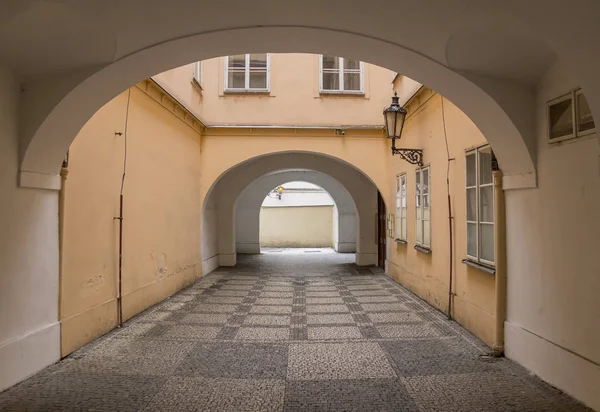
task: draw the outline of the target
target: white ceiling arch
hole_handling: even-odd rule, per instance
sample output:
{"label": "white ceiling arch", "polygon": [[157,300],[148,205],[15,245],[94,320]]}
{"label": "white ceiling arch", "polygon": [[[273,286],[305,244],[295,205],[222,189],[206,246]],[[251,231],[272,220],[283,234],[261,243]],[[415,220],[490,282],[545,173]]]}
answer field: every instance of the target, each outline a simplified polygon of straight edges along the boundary
{"label": "white ceiling arch", "polygon": [[[523,23],[532,16],[529,1],[526,8],[512,1],[482,5],[470,1],[413,3],[408,7],[397,6],[401,13],[390,13],[389,4],[378,0],[340,8],[333,2],[284,3],[266,0],[254,2],[252,7],[238,0],[215,3],[200,1],[194,3],[149,1],[143,3],[133,0],[129,2],[88,2],[84,5],[69,2],[53,5],[49,2],[40,2],[50,9],[49,17],[64,18],[65,26],[56,30],[73,35],[88,34],[89,39],[80,41],[89,47],[83,51],[74,46],[71,54],[56,42],[45,45],[43,39],[32,40],[20,32],[20,27],[37,27],[23,23],[46,19],[39,8],[17,8],[6,18],[6,27],[15,32],[15,39],[0,46],[0,56],[5,55],[25,81],[21,118],[21,170],[55,180],[64,153],[77,132],[99,107],[131,85],[154,74],[192,61],[240,52],[305,52],[344,55],[383,66],[407,75],[439,92],[451,100],[471,118],[490,142],[507,177],[532,175],[535,169],[534,118],[533,90],[529,82],[545,69],[554,53],[553,36],[546,42],[538,40],[541,28]],[[49,69],[45,76],[29,64],[15,49],[18,45],[42,56],[55,49],[64,57],[62,65]],[[89,26],[69,25],[76,16],[81,21],[89,20]],[[68,59],[78,53],[93,53],[87,57],[82,61]],[[515,43],[523,45],[515,56],[528,55],[527,61],[514,57]],[[137,18],[140,9],[147,10],[146,19]],[[473,33],[486,42],[472,43]],[[470,29],[474,20],[481,25],[476,31]],[[508,47],[500,48],[493,45],[503,44],[505,37]],[[244,13],[229,13],[242,8]],[[594,108],[594,97],[589,98]]]}

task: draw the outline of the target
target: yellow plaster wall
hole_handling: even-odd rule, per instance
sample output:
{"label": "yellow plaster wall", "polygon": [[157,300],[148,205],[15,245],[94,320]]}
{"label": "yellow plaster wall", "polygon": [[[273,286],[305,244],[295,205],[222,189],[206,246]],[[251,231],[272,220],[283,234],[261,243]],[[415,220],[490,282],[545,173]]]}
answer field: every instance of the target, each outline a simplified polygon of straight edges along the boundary
{"label": "yellow plaster wall", "polygon": [[260,241],[261,247],[333,247],[333,206],[299,206],[297,207],[262,207],[260,214]]}
{"label": "yellow plaster wall", "polygon": [[[172,294],[201,276],[199,227],[200,223],[200,133],[183,120],[179,109],[168,110],[144,92],[145,86],[131,88],[127,141],[127,170],[124,191],[123,250],[123,314],[125,320]],[[69,353],[115,327],[117,322],[118,229],[119,197],[124,156],[124,136],[116,136],[115,131],[124,132],[127,95],[125,91],[97,112],[78,134],[69,151],[69,172],[66,184],[63,252],[64,258],[61,284],[62,356]]]}
{"label": "yellow plaster wall", "polygon": [[189,64],[157,75],[152,77],[157,81],[208,125],[297,125],[308,126],[339,125],[382,125],[383,121],[381,113],[384,106],[389,105],[392,71],[364,62],[364,95],[344,95],[319,92],[319,55],[313,54],[283,53],[271,53],[270,70],[270,91],[266,93],[232,93],[224,92],[224,57],[202,61],[202,89],[192,84],[193,65]]}
{"label": "yellow plaster wall", "polygon": [[[440,310],[447,311],[450,264],[450,250],[447,172],[450,180],[449,188],[453,219],[453,235],[454,251],[453,262],[454,280],[453,317],[489,345],[493,342],[495,309],[494,276],[462,264],[461,260],[466,257],[466,228],[465,149],[485,144],[485,138],[465,114],[447,100],[443,101],[448,147],[448,152],[444,135],[444,119],[442,115],[442,97],[424,87],[407,105],[409,110],[399,147],[424,148],[424,164],[430,165],[431,235],[431,254],[422,253],[414,248],[416,235],[415,182],[416,167],[395,157],[389,172],[391,198],[395,200],[395,176],[401,173],[407,173],[407,244],[398,243],[388,237],[388,271],[390,276]],[[396,213],[395,208],[388,213]]]}

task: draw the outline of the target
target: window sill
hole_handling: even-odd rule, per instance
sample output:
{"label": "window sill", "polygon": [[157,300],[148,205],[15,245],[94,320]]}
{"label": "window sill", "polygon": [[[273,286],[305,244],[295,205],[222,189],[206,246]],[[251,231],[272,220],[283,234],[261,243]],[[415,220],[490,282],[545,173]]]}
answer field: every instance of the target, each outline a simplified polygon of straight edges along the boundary
{"label": "window sill", "polygon": [[481,264],[471,260],[467,258],[466,258],[461,261],[461,262],[466,265],[480,270],[489,274],[495,275],[496,269],[492,267]]}
{"label": "window sill", "polygon": [[423,253],[427,254],[431,254],[432,252],[433,251],[429,248],[424,247],[419,245],[415,245],[414,248],[416,250]]}
{"label": "window sill", "polygon": [[394,239],[396,243],[403,244],[407,244],[407,242],[408,241],[404,240],[398,238],[396,238]]}
{"label": "window sill", "polygon": [[270,94],[270,90],[243,90],[228,89],[224,90],[224,95],[268,95]]}
{"label": "window sill", "polygon": [[321,90],[320,93],[321,96],[338,96],[359,97],[365,97],[365,95],[364,91],[353,91],[325,90]]}

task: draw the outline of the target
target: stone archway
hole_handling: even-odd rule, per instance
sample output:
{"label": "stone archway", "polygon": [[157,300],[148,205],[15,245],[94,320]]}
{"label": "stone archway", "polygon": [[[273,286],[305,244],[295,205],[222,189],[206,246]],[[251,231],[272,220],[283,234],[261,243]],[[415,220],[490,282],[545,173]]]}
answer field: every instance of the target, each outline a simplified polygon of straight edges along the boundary
{"label": "stone archway", "polygon": [[356,264],[361,265],[372,265],[377,263],[376,215],[377,211],[377,186],[357,167],[334,157],[320,153],[292,151],[288,152],[278,152],[255,157],[235,165],[226,171],[213,183],[204,200],[202,218],[202,250],[203,270],[205,274],[220,266],[234,266],[236,262],[236,253],[235,211],[237,200],[245,188],[260,177],[273,172],[289,169],[307,169],[326,174],[340,183],[350,195],[356,207],[358,222],[356,241]]}

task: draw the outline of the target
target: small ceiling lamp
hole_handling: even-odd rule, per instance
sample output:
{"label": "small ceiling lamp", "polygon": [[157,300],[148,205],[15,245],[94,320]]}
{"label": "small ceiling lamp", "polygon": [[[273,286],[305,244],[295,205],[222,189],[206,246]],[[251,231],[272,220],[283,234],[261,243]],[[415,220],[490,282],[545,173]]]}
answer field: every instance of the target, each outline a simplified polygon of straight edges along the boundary
{"label": "small ceiling lamp", "polygon": [[392,155],[400,155],[403,159],[412,164],[422,166],[423,149],[419,149],[396,148],[396,139],[400,140],[407,112],[408,111],[399,105],[399,99],[396,92],[394,92],[391,105],[383,111],[386,133],[387,138],[392,139]]}

